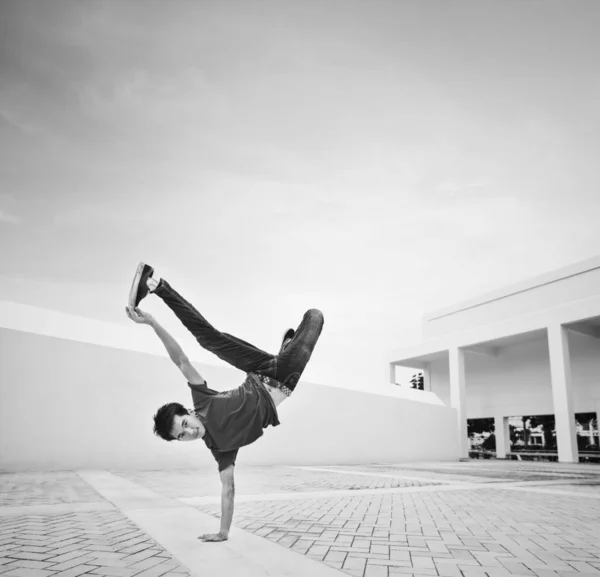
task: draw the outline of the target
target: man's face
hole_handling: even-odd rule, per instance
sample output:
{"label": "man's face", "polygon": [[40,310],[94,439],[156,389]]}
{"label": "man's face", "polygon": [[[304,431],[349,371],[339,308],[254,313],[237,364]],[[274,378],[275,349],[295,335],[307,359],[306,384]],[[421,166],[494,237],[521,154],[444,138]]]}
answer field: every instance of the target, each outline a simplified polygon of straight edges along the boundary
{"label": "man's face", "polygon": [[183,441],[191,441],[200,439],[204,436],[205,432],[204,426],[195,414],[191,413],[192,414],[180,415],[174,417],[171,433],[176,440]]}

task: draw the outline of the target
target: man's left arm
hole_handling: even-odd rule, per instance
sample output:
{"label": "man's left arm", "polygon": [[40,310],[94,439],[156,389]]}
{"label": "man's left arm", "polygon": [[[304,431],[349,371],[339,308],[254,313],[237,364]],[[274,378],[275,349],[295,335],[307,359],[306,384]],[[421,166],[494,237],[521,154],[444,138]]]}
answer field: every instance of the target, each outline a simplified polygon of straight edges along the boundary
{"label": "man's left arm", "polygon": [[220,472],[220,476],[222,484],[221,507],[221,527],[219,533],[215,534],[203,534],[199,538],[208,542],[215,542],[227,540],[232,522],[234,507],[235,488],[234,481],[234,471],[235,467],[232,463],[227,468]]}

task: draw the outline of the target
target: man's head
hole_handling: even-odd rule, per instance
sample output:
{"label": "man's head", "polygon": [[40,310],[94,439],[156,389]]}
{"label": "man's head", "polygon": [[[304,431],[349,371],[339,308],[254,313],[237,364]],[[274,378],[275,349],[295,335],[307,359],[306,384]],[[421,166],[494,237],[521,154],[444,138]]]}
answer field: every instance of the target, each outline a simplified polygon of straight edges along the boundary
{"label": "man's head", "polygon": [[191,411],[189,411],[179,403],[168,403],[159,408],[157,412],[154,416],[154,433],[167,441],[177,440],[184,441],[189,441],[201,439],[205,435],[205,430],[203,425],[199,418]]}

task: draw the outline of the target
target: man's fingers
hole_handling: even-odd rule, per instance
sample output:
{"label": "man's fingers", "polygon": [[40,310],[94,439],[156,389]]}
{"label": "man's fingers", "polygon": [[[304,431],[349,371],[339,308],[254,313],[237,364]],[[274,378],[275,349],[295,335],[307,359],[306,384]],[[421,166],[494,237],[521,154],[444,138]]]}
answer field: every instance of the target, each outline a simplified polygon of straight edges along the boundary
{"label": "man's fingers", "polygon": [[206,542],[216,542],[225,540],[225,538],[218,534],[205,534],[198,537],[198,539],[200,539]]}
{"label": "man's fingers", "polygon": [[137,308],[134,308],[130,306],[126,306],[126,313],[130,319],[139,324],[150,324],[154,318],[150,314],[143,311]]}
{"label": "man's fingers", "polygon": [[132,320],[136,322],[138,322],[141,317],[142,316],[138,314],[140,313],[135,312],[135,309],[132,309],[129,305],[125,308],[127,316]]}

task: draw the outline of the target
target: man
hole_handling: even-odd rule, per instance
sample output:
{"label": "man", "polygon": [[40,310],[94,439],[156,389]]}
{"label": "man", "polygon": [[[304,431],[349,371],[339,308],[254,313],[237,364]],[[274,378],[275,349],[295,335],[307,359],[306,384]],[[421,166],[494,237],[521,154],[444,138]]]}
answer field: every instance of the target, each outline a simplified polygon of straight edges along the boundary
{"label": "man", "polygon": [[[179,403],[169,403],[159,408],[154,418],[154,433],[166,440],[191,441],[202,439],[217,461],[222,484],[220,532],[200,536],[205,541],[222,541],[228,538],[233,515],[235,490],[234,485],[234,465],[239,448],[250,444],[262,436],[265,427],[279,425],[277,406],[293,392],[319,338],[324,322],[322,313],[315,309],[307,310],[298,328],[286,331],[278,355],[272,355],[232,335],[218,331],[187,301],[163,279],[157,280],[153,277],[154,268],[142,262],[138,266],[131,288],[126,313],[134,322],[151,326],[164,345],[171,359],[182,372],[191,391],[194,408],[189,410]],[[161,298],[194,336],[201,346],[235,367],[247,373],[245,381],[238,388],[222,392],[210,389],[202,376],[198,373],[176,341],[150,314],[139,309],[138,305],[150,293]]]}

